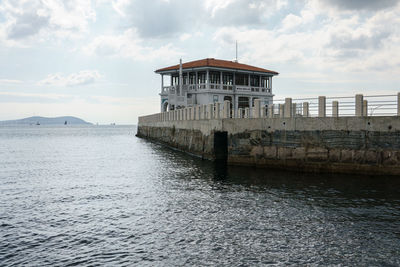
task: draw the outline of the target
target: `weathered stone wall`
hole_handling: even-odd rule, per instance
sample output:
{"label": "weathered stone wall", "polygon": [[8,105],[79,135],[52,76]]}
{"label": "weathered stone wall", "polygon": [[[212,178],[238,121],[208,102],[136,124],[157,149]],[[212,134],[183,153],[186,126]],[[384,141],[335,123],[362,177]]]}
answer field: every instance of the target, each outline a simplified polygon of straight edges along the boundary
{"label": "weathered stone wall", "polygon": [[243,165],[252,165],[260,167],[289,169],[309,171],[400,175],[400,117],[393,116],[391,117],[356,117],[324,118],[279,118],[202,120],[194,121],[177,121],[153,123],[140,123],[138,129],[138,136],[152,139],[208,159],[213,159],[213,132],[218,131],[226,131],[228,135],[228,164]]}

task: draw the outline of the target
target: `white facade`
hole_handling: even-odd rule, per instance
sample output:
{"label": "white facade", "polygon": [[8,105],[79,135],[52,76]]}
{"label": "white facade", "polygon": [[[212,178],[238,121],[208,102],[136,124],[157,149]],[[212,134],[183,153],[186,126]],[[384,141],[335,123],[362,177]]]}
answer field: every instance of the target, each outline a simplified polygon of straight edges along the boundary
{"label": "white facade", "polygon": [[[173,110],[196,105],[206,105],[212,103],[222,103],[226,100],[230,100],[232,109],[235,113],[239,108],[254,107],[254,99],[260,99],[262,106],[267,106],[272,103],[273,98],[272,89],[272,77],[278,73],[272,72],[252,71],[241,69],[226,68],[206,66],[186,68],[180,64],[180,68],[169,70],[159,70],[155,72],[161,74],[161,111]],[[164,83],[166,78],[170,80],[169,85],[165,87]]]}

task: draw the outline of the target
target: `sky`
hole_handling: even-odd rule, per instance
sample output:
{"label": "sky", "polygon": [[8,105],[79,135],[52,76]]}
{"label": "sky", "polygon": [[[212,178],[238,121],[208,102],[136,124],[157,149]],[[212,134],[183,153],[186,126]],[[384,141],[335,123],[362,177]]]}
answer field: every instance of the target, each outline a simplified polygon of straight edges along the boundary
{"label": "sky", "polygon": [[359,93],[369,95],[400,92],[400,0],[255,0],[27,0],[0,0],[0,120],[16,119],[32,116],[76,116],[93,123],[136,124],[138,116],[159,112],[161,78],[154,70],[179,63],[181,57],[183,62],[206,58],[233,60],[235,56],[235,41],[238,41],[238,58],[239,62],[277,71],[280,75],[273,78],[273,92],[276,98],[314,96],[349,96]]}

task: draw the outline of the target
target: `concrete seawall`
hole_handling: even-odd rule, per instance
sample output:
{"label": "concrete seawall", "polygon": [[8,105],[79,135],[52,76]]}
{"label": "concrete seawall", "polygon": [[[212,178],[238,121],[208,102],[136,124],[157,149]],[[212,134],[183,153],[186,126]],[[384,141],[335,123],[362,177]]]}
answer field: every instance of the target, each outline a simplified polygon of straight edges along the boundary
{"label": "concrete seawall", "polygon": [[253,166],[319,172],[358,173],[384,175],[400,175],[400,117],[394,116],[386,117],[345,117],[303,118],[299,117],[289,118],[269,118],[221,119],[182,121],[139,122],[137,136],[154,140],[210,160],[225,157],[228,164]]}

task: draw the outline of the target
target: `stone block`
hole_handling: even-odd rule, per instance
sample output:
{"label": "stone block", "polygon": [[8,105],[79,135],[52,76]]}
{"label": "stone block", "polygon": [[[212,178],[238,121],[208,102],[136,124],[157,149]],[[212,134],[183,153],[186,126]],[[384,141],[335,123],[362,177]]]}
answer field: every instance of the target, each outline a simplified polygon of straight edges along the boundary
{"label": "stone block", "polygon": [[263,147],[261,146],[254,146],[251,151],[250,154],[252,156],[262,156],[264,153]]}
{"label": "stone block", "polygon": [[392,151],[383,151],[382,154],[382,164],[385,165],[394,165],[398,163],[398,152]]}
{"label": "stone block", "polygon": [[378,154],[380,154],[376,151],[372,150],[369,150],[365,152],[365,162],[371,164],[377,164],[378,162]]}
{"label": "stone block", "polygon": [[324,148],[320,148],[316,147],[317,148],[309,148],[306,153],[307,155],[307,160],[314,161],[326,161],[328,158],[328,150]]}
{"label": "stone block", "polygon": [[302,147],[297,147],[292,150],[292,157],[293,159],[304,160],[306,159],[306,148]]}
{"label": "stone block", "polygon": [[363,150],[355,150],[353,154],[353,163],[361,163],[361,164],[365,162],[365,151]]}
{"label": "stone block", "polygon": [[294,149],[290,148],[282,147],[278,147],[278,159],[290,159],[292,156],[292,150]]}
{"label": "stone block", "polygon": [[347,149],[342,149],[341,153],[341,157],[340,161],[346,163],[352,163],[353,161],[353,150]]}
{"label": "stone block", "polygon": [[268,146],[263,148],[264,152],[264,154],[265,158],[272,159],[276,159],[277,157],[277,148],[274,146]]}
{"label": "stone block", "polygon": [[328,157],[330,162],[339,162],[341,157],[341,150],[339,149],[330,149],[328,153]]}

